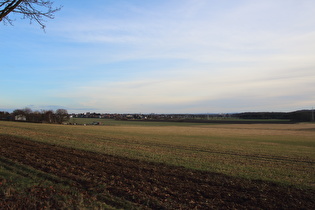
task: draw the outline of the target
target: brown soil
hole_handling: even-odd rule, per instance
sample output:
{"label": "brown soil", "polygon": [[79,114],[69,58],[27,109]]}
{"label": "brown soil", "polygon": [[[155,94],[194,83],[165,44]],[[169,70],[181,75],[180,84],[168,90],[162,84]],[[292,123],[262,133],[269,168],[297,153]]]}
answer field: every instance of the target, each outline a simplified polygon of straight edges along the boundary
{"label": "brown soil", "polygon": [[[259,209],[313,209],[315,205],[315,190],[309,189],[297,189],[293,187],[283,186],[268,182],[231,177],[220,174],[187,169],[182,167],[177,167],[160,164],[146,162],[108,155],[84,151],[36,142],[21,138],[3,135],[0,135],[0,144],[1,156],[32,167],[39,170],[49,173],[70,181],[79,189],[90,194],[95,193],[119,198],[130,201],[140,208],[149,209]],[[111,205],[124,208],[124,206],[114,201],[106,200]]]}

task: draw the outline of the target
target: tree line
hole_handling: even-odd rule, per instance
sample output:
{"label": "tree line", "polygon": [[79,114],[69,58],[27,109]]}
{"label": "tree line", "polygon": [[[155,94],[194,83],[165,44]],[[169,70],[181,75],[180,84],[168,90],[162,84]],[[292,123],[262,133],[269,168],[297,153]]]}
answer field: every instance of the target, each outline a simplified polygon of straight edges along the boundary
{"label": "tree line", "polygon": [[52,123],[61,124],[64,122],[69,120],[69,115],[66,109],[57,109],[56,111],[50,110],[33,111],[29,108],[25,108],[23,109],[17,109],[12,112],[12,113],[1,111],[0,112],[0,119],[2,120],[17,121],[22,121],[38,123]]}
{"label": "tree line", "polygon": [[[25,121],[29,122],[44,123],[56,123],[61,124],[69,120],[70,116],[67,111],[68,110],[62,109],[57,109],[56,111],[50,110],[33,111],[29,108],[22,109],[16,109],[11,113],[0,111],[0,120]],[[228,117],[234,118],[245,119],[255,119],[260,120],[265,119],[288,120],[295,122],[304,122],[315,121],[315,115],[314,110],[300,110],[292,112],[246,112],[240,113],[228,114]],[[117,116],[125,116],[118,114],[111,115],[106,115],[106,117],[111,116],[117,119]],[[79,114],[75,117],[92,117],[92,115],[86,116],[82,116]],[[98,118],[102,115],[100,114],[96,116]],[[166,115],[160,115],[165,116]]]}
{"label": "tree line", "polygon": [[305,122],[314,121],[314,110],[297,110],[299,111],[287,112],[251,112],[237,113],[232,115],[233,117],[243,119],[271,119],[286,120],[290,120],[294,122]]}

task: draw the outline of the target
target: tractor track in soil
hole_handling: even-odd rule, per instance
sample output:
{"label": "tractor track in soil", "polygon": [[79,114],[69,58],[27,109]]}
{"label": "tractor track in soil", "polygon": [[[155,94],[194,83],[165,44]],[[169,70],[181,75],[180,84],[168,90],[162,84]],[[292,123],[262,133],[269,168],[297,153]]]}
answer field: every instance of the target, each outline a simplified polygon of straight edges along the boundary
{"label": "tractor track in soil", "polygon": [[[37,142],[18,137],[5,135],[0,135],[0,149],[2,157],[12,160],[56,176],[72,181],[76,187],[83,191],[109,195],[134,203],[136,207],[147,209],[260,209],[313,209],[315,205],[315,190],[311,189],[298,189],[294,187],[286,186],[281,186],[274,183],[256,180],[250,180],[227,176],[222,174],[192,170],[181,167],[169,166],[164,164],[152,163],[120,157],[74,149]],[[108,204],[118,207],[123,207],[114,202]]]}

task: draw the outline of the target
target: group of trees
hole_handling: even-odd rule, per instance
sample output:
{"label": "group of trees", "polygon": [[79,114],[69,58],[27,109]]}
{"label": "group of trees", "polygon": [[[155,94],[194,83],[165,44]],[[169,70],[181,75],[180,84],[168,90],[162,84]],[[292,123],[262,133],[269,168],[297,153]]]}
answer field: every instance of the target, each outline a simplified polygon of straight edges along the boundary
{"label": "group of trees", "polygon": [[12,112],[13,113],[4,112],[0,112],[0,119],[5,120],[23,121],[39,123],[56,123],[61,124],[66,121],[69,120],[69,115],[66,109],[57,109],[56,111],[50,110],[33,111],[29,108],[25,108],[23,109],[17,109]]}
{"label": "group of trees", "polygon": [[243,113],[238,113],[231,115],[234,117],[242,119],[280,119],[278,120],[287,119],[291,119],[290,113],[282,112],[245,112]]}

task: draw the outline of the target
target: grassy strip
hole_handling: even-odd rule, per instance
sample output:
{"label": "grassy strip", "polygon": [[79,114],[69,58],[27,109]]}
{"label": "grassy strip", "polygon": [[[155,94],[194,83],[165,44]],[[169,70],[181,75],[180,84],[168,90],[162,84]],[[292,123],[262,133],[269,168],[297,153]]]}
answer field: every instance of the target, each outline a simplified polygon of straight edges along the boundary
{"label": "grassy strip", "polygon": [[[190,122],[179,122],[173,121],[175,122],[169,121],[170,122],[160,121],[152,121],[132,120],[116,120],[108,119],[90,118],[70,118],[69,123],[82,125],[86,124],[87,125],[91,124],[95,122],[100,122],[102,127],[103,126],[192,126],[196,125],[196,123]],[[204,123],[197,123],[197,125],[205,125],[210,124],[206,122]]]}
{"label": "grassy strip", "polygon": [[141,120],[115,120],[111,119],[93,118],[71,118],[68,122],[73,124],[77,124],[81,125],[85,124],[87,125],[91,124],[95,122],[99,122],[102,124],[100,125],[109,126],[162,126],[193,126],[204,125],[215,124],[218,122],[223,122],[227,121],[232,122],[260,122],[264,123],[265,122],[281,122],[286,123],[291,121],[289,120],[283,120],[263,119],[259,120],[255,119],[245,119],[247,120],[234,118],[230,119],[229,118],[225,119],[201,120],[195,119],[199,122],[192,122],[195,120],[187,121],[167,121]]}

